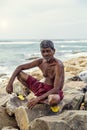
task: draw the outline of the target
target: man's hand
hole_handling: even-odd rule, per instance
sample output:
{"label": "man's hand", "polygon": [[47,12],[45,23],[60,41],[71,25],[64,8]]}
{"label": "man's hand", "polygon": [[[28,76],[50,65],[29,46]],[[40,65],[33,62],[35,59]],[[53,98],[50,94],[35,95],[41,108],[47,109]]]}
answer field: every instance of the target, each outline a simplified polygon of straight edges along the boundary
{"label": "man's hand", "polygon": [[39,98],[37,96],[36,98],[32,98],[28,103],[27,105],[29,109],[31,109],[39,102]]}
{"label": "man's hand", "polygon": [[6,90],[7,92],[11,94],[13,91],[13,86],[11,85],[7,85]]}

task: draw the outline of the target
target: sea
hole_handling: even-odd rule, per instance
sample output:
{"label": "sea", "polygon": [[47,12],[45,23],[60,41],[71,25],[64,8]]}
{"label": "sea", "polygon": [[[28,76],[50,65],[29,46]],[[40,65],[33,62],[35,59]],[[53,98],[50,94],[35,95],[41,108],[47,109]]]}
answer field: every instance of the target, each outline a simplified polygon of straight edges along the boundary
{"label": "sea", "polygon": [[[39,58],[41,57],[40,48],[40,44],[41,40],[31,39],[32,40],[25,39],[27,40],[1,40],[0,43],[0,75],[4,75],[5,74],[10,76],[12,74],[16,67],[22,64],[28,63],[37,58]],[[57,58],[63,61],[64,61],[77,56],[87,56],[87,40],[81,40],[77,39],[79,40],[67,39],[50,39],[54,42],[55,50],[56,48],[55,57]]]}

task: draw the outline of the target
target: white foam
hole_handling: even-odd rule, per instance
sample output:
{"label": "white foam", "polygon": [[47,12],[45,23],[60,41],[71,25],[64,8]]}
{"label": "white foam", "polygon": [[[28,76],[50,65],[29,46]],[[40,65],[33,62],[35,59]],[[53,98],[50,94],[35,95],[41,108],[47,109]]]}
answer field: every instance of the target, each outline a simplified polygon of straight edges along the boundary
{"label": "white foam", "polygon": [[73,58],[79,57],[82,56],[87,56],[87,52],[79,52],[81,53],[69,54],[70,55],[66,54],[66,57]]}
{"label": "white foam", "polygon": [[0,74],[3,74],[4,72],[4,74],[8,72],[8,68],[6,67],[0,66]]}
{"label": "white foam", "polygon": [[0,42],[0,44],[31,44],[36,43],[36,44],[40,42],[36,41],[9,41],[11,42],[8,41],[6,42]]}

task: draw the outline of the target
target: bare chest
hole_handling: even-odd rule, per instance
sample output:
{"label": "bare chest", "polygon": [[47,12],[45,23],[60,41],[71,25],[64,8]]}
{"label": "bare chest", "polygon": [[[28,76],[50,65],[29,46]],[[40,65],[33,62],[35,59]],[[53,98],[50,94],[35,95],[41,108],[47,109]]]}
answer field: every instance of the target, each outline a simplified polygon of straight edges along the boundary
{"label": "bare chest", "polygon": [[42,64],[44,65],[40,66],[41,71],[42,70],[44,78],[45,77],[49,77],[47,78],[53,79],[55,75],[55,66],[48,65],[46,64]]}

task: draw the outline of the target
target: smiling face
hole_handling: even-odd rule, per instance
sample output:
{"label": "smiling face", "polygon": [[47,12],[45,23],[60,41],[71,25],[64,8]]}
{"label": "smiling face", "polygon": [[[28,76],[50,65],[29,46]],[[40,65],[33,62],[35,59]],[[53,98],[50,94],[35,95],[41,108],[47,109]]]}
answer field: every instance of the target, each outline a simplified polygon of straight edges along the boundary
{"label": "smiling face", "polygon": [[43,57],[46,61],[51,61],[49,60],[53,59],[54,53],[55,55],[55,50],[50,48],[41,48],[41,53]]}

